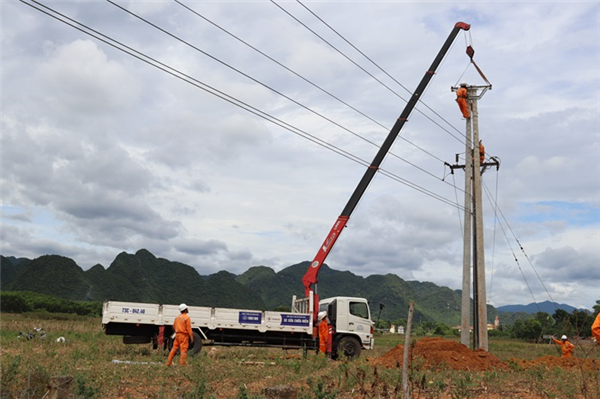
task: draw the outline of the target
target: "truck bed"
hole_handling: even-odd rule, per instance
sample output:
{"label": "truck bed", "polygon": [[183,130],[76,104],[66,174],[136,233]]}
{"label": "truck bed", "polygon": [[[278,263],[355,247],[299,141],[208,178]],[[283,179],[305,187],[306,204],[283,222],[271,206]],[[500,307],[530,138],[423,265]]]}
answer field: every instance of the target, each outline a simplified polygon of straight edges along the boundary
{"label": "truck bed", "polygon": [[[301,313],[220,308],[189,306],[189,315],[193,329],[199,328],[212,330],[219,329],[254,330],[260,332],[290,332],[312,334],[313,325],[311,313]],[[177,305],[123,302],[115,301],[104,302],[102,324],[106,326],[110,324],[131,324],[144,325],[171,326],[174,320],[180,313]]]}

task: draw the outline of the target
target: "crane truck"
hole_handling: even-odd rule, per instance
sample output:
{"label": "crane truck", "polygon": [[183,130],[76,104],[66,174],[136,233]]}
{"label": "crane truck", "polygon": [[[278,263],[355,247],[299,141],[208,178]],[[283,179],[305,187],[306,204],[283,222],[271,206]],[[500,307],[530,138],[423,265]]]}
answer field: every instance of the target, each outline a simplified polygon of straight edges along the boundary
{"label": "crane truck", "polygon": [[[189,313],[195,338],[187,354],[194,355],[201,350],[202,345],[245,346],[258,346],[318,350],[319,345],[317,323],[318,311],[326,310],[332,330],[332,351],[335,356],[359,357],[362,349],[372,349],[374,344],[374,332],[368,300],[361,298],[339,296],[320,300],[317,293],[318,273],[358,203],[411,113],[460,30],[470,30],[470,25],[458,21],[414,92],[351,196],[342,212],[334,224],[302,279],[305,290],[303,298],[292,297],[291,312],[189,306]],[[102,321],[104,332],[108,335],[121,335],[125,344],[152,343],[156,349],[161,346],[168,348],[172,345],[171,335],[174,318],[179,314],[178,305],[106,301],[103,305]]]}

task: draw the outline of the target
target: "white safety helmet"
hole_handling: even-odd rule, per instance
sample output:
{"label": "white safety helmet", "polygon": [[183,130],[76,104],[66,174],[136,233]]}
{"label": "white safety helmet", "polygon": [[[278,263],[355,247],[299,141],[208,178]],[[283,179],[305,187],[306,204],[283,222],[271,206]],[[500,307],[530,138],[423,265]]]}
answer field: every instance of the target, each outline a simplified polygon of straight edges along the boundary
{"label": "white safety helmet", "polygon": [[460,86],[467,86],[467,83],[463,81],[463,82],[460,83]]}
{"label": "white safety helmet", "polygon": [[325,311],[320,311],[318,314],[318,320],[322,320],[323,319],[327,316],[327,312]]}
{"label": "white safety helmet", "polygon": [[186,304],[184,303],[183,303],[179,305],[179,311],[182,312],[188,308]]}
{"label": "white safety helmet", "polygon": [[562,335],[561,340],[566,340],[569,338],[565,335]]}

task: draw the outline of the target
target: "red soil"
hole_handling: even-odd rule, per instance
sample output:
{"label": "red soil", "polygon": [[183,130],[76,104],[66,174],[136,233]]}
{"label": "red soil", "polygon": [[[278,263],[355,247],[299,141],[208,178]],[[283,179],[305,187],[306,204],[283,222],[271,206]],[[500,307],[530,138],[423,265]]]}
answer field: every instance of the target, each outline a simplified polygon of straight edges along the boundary
{"label": "red soil", "polygon": [[[456,370],[471,371],[482,371],[494,369],[506,370],[510,368],[510,364],[515,364],[523,368],[540,367],[554,368],[555,367],[568,368],[581,366],[587,369],[600,369],[600,362],[592,359],[571,359],[552,356],[544,356],[531,360],[511,359],[507,362],[503,362],[492,354],[482,350],[472,350],[460,343],[439,338],[424,338],[414,343],[409,349],[409,358],[411,362],[422,362],[423,366],[428,368],[445,367]],[[404,345],[398,345],[379,358],[369,359],[369,363],[389,368],[402,367],[404,349]]]}

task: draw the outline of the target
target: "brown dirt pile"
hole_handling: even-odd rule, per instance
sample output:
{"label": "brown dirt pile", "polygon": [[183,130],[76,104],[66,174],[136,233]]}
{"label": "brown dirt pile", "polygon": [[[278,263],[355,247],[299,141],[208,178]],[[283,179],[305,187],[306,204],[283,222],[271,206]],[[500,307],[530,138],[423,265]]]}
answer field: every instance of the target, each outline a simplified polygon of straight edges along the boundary
{"label": "brown dirt pile", "polygon": [[[419,362],[425,367],[447,367],[455,370],[472,371],[482,371],[494,369],[505,370],[509,369],[512,363],[519,367],[526,368],[544,367],[549,368],[566,368],[581,367],[586,370],[600,370],[600,362],[592,359],[564,358],[553,356],[544,356],[531,360],[511,359],[505,363],[490,353],[482,350],[472,350],[460,343],[440,338],[424,338],[413,343],[409,349],[409,358],[412,363]],[[369,363],[389,368],[402,367],[404,350],[404,345],[398,345],[379,358],[369,359]]]}
{"label": "brown dirt pile", "polygon": [[[439,366],[451,368],[455,370],[474,371],[482,371],[494,369],[505,369],[509,367],[503,362],[490,353],[482,350],[472,351],[464,345],[457,342],[441,339],[443,338],[424,338],[414,343],[409,349],[409,358],[413,362],[418,361],[422,361],[425,366],[432,367]],[[389,352],[378,358],[369,360],[374,365],[381,365],[387,368],[401,367],[403,361],[404,345],[398,345]]]}

